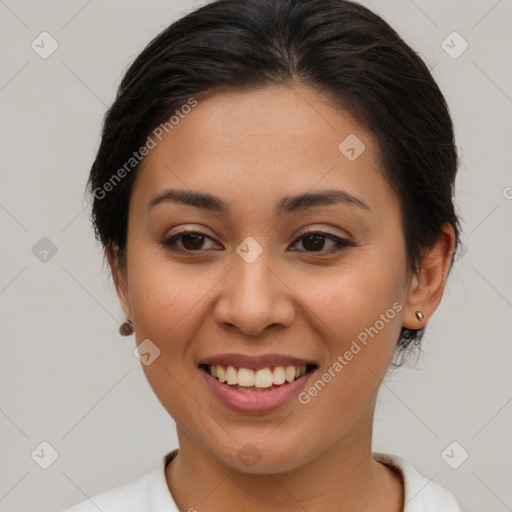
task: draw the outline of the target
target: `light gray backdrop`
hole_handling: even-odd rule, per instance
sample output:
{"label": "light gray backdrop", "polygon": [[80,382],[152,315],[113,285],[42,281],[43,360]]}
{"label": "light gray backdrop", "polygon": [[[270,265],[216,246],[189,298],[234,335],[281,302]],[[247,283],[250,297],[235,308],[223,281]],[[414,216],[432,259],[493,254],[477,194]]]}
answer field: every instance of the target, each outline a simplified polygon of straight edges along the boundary
{"label": "light gray backdrop", "polygon": [[[112,284],[102,269],[101,251],[94,240],[83,195],[85,182],[98,145],[102,118],[128,65],[148,41],[173,20],[202,3],[189,0],[120,1],[78,0],[68,1],[0,0],[0,75],[1,143],[0,224],[2,231],[0,278],[1,343],[0,370],[0,511],[56,511],[153,470],[165,452],[177,446],[173,422],[153,394],[133,353],[134,338],[122,339],[116,331],[123,318]],[[376,413],[374,450],[398,454],[412,462],[425,476],[453,491],[466,512],[512,510],[511,481],[511,231],[512,177],[510,171],[511,111],[511,0],[376,0],[362,2],[381,14],[424,57],[445,94],[455,121],[461,162],[457,186],[458,208],[464,219],[463,256],[455,265],[442,304],[428,326],[423,356],[415,369],[401,369],[385,380]]]}

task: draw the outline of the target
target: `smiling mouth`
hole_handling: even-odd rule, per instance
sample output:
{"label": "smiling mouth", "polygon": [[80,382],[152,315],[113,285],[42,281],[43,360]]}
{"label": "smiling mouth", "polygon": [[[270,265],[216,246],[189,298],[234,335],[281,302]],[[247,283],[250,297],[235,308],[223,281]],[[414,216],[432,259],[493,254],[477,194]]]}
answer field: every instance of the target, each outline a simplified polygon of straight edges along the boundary
{"label": "smiling mouth", "polygon": [[262,368],[255,370],[248,368],[217,364],[201,364],[200,367],[214,378],[235,390],[250,392],[257,392],[268,391],[279,388],[297,380],[316,369],[317,365],[313,364],[296,366],[271,366]]}

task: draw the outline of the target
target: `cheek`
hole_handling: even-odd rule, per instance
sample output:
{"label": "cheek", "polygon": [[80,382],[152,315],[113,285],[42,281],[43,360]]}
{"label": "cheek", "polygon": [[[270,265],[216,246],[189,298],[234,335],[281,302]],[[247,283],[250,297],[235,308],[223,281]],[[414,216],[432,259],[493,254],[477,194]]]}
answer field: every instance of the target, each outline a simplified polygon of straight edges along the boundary
{"label": "cheek", "polygon": [[211,272],[194,270],[190,267],[167,264],[143,264],[139,267],[135,265],[131,276],[130,289],[132,308],[137,327],[137,335],[152,339],[165,351],[176,354],[183,350],[183,344],[194,336],[192,329],[197,328],[198,315],[203,314],[203,306],[207,301],[208,293],[214,287],[216,280]]}
{"label": "cheek", "polygon": [[[314,314],[309,317],[318,319],[319,329],[326,333],[326,339],[335,340],[339,338],[342,348],[348,339],[353,339],[377,322],[383,338],[389,337],[389,331],[400,331],[401,311],[405,299],[403,274],[399,260],[394,266],[380,258],[374,258],[371,263],[368,258],[357,258],[357,262],[341,266],[328,274],[302,275],[294,288],[300,298],[300,302],[308,306]],[[385,329],[380,321],[382,315],[384,316]]]}
{"label": "cheek", "polygon": [[[193,266],[177,265],[149,255],[145,258],[133,259],[129,278],[132,309],[136,327],[137,345],[149,338],[157,356],[151,364],[142,366],[147,379],[156,396],[168,413],[181,423],[192,424],[202,409],[196,410],[198,399],[195,382],[191,381],[191,375],[195,375],[196,369],[193,363],[193,354],[194,344],[190,341],[195,339],[206,314],[205,308],[209,291],[216,282],[211,271],[200,275]],[[186,404],[185,396],[193,396],[192,406]]]}
{"label": "cheek", "polygon": [[[403,278],[397,269],[401,268],[397,263],[395,270],[382,262],[370,266],[360,265],[338,271],[325,279],[321,279],[317,276],[301,280],[303,293],[300,298],[310,309],[309,318],[327,350],[328,358],[323,363],[319,378],[324,377],[312,394],[320,394],[324,397],[318,400],[318,404],[324,403],[328,409],[333,399],[345,408],[361,406],[375,392],[391,361],[401,331],[404,296]],[[324,392],[324,387],[329,389]]]}

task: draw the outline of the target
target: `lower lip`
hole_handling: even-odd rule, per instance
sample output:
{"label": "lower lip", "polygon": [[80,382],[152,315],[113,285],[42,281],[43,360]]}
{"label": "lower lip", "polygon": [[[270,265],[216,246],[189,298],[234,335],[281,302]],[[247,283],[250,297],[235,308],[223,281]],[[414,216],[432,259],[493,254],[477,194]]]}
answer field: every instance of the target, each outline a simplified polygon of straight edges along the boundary
{"label": "lower lip", "polygon": [[211,390],[222,403],[236,412],[245,413],[263,413],[273,411],[282,407],[286,404],[290,402],[301,392],[310,376],[315,372],[310,371],[294,381],[280,386],[269,391],[261,391],[247,392],[231,388],[230,386],[220,382],[217,378],[215,378],[204,368],[199,368]]}

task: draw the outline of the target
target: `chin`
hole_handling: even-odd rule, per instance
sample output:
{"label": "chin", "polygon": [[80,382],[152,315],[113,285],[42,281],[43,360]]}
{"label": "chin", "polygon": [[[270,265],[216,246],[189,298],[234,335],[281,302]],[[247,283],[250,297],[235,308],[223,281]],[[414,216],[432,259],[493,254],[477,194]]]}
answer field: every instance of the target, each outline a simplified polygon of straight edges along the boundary
{"label": "chin", "polygon": [[[304,445],[298,446],[294,444],[283,443],[282,441],[271,440],[262,438],[259,442],[256,435],[251,441],[251,436],[244,436],[243,441],[231,439],[230,445],[219,451],[219,445],[216,445],[211,448],[212,452],[220,461],[231,469],[238,472],[255,475],[262,474],[277,474],[291,471],[299,467],[307,461],[302,459],[304,456]],[[293,435],[288,437],[293,439]]]}

